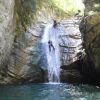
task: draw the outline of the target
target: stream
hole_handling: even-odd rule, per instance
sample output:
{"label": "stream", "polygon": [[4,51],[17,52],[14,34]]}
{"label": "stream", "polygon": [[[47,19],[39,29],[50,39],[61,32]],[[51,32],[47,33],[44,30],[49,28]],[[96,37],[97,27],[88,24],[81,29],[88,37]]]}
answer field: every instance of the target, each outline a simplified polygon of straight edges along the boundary
{"label": "stream", "polygon": [[55,83],[51,83],[53,84],[36,84],[22,85],[6,86],[1,86],[0,89],[0,100],[100,100],[100,88],[96,86],[82,85],[75,85],[60,83],[61,84]]}

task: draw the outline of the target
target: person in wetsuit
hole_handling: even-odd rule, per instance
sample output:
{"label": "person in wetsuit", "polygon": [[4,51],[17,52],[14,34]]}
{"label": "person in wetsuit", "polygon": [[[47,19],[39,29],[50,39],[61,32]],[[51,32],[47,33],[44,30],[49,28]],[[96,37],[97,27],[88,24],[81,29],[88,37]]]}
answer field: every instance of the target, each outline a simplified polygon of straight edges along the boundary
{"label": "person in wetsuit", "polygon": [[[55,49],[51,40],[48,41],[49,47],[49,51],[51,51],[53,49],[55,52]],[[55,20],[53,20],[53,27],[56,28],[57,26],[57,21]]]}

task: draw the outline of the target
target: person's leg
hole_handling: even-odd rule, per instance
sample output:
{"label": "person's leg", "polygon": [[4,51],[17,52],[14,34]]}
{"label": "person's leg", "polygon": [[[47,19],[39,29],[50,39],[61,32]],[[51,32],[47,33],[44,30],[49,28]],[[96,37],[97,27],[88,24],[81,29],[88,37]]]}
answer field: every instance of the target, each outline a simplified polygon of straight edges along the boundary
{"label": "person's leg", "polygon": [[49,50],[51,53],[51,45],[49,43]]}
{"label": "person's leg", "polygon": [[55,49],[52,43],[51,46],[55,52]]}

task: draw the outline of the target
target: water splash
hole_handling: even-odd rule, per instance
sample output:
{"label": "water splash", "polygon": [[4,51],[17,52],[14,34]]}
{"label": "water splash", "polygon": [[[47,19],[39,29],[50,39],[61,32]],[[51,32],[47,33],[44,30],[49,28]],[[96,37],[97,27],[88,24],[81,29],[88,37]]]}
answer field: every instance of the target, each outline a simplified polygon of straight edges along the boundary
{"label": "water splash", "polygon": [[[58,33],[59,30],[58,29],[53,27],[53,24],[48,24],[45,29],[44,34],[42,40],[43,45],[44,43],[44,49],[46,54],[48,65],[47,64],[48,74],[48,78],[49,82],[60,82],[60,57],[59,42],[59,37],[58,39],[59,35],[59,31]],[[51,47],[49,43],[48,44],[49,39],[52,43]]]}

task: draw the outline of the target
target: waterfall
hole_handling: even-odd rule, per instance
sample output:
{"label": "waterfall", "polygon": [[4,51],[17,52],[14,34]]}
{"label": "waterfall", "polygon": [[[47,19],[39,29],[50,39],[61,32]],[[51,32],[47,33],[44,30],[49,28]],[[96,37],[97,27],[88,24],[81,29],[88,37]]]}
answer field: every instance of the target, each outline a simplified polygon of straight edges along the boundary
{"label": "waterfall", "polygon": [[[53,25],[54,24],[48,24],[45,29],[44,32],[44,34],[42,38],[42,42],[44,45],[44,50],[46,54],[47,62],[48,66],[47,64],[48,76],[48,81],[51,82],[60,82],[60,57],[59,42],[59,37],[58,39],[59,35],[59,31],[58,33],[59,29],[58,28],[54,28]],[[52,44],[50,47],[50,43],[52,42]],[[49,40],[49,44],[48,42]]]}

